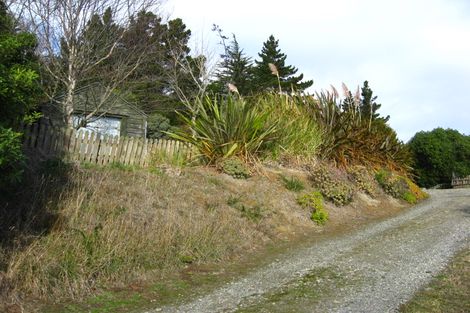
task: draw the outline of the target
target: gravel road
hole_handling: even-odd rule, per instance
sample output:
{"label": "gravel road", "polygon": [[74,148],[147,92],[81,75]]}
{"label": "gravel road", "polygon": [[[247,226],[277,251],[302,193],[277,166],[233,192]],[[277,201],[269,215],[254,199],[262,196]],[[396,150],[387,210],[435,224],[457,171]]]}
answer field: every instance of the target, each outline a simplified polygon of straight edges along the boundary
{"label": "gravel road", "polygon": [[[429,199],[396,217],[380,222],[368,225],[354,232],[331,238],[325,238],[312,243],[309,247],[284,255],[267,266],[257,270],[238,280],[231,282],[207,295],[178,306],[156,308],[144,313],[163,312],[340,312],[395,312],[400,304],[411,298],[414,292],[424,285],[445,266],[448,261],[458,250],[470,247],[470,189],[459,189],[455,190],[431,190]],[[322,271],[331,274],[313,275]],[[306,277],[315,281],[306,284]],[[311,296],[317,289],[316,296]]]}

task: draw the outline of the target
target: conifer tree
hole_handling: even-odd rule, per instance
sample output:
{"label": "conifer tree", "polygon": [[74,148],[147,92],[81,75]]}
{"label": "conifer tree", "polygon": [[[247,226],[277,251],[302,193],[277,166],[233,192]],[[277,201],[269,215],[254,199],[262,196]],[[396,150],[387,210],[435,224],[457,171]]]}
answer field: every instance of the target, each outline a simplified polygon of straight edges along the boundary
{"label": "conifer tree", "polygon": [[[275,39],[272,34],[263,45],[262,50],[259,54],[260,60],[255,60],[254,74],[255,78],[254,86],[257,91],[274,90],[280,89],[285,92],[289,92],[293,90],[298,91],[302,91],[313,85],[313,80],[302,81],[304,77],[303,74],[296,76],[294,76],[299,70],[293,66],[287,65],[285,63],[287,57],[279,48],[279,41]],[[270,66],[270,64],[274,65],[276,67]]]}
{"label": "conifer tree", "polygon": [[235,35],[233,35],[233,39],[229,46],[226,47],[224,56],[222,55],[223,60],[219,71],[216,75],[217,81],[213,87],[213,90],[220,93],[225,93],[228,89],[228,85],[231,84],[236,87],[240,95],[247,95],[252,91],[253,75],[253,63],[250,57],[247,57],[244,52],[240,47]]}
{"label": "conifer tree", "polygon": [[376,112],[381,108],[381,104],[376,103],[377,96],[373,96],[373,92],[369,86],[368,81],[364,81],[363,86],[361,89],[361,102],[360,109],[362,117],[368,120],[373,121],[379,119],[386,123],[389,120],[390,116],[384,117],[380,117],[379,113]]}

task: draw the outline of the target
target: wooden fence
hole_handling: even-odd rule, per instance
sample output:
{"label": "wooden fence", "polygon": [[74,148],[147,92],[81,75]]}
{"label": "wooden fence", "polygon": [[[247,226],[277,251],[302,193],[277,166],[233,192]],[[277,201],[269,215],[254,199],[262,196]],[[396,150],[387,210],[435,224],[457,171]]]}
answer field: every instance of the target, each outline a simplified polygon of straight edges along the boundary
{"label": "wooden fence", "polygon": [[462,178],[452,178],[452,183],[451,183],[453,188],[461,188],[470,187],[470,174],[469,176]]}
{"label": "wooden fence", "polygon": [[92,132],[82,130],[78,131],[74,129],[57,129],[44,124],[34,124],[24,128],[23,147],[42,158],[60,157],[68,161],[74,161],[92,163],[100,165],[104,165],[112,163],[118,163],[126,165],[135,165],[143,167],[148,166],[154,153],[162,153],[167,157],[171,157],[176,156],[191,159],[193,151],[189,146],[181,142],[175,140],[161,139],[148,139],[132,137],[125,137],[102,135]]}

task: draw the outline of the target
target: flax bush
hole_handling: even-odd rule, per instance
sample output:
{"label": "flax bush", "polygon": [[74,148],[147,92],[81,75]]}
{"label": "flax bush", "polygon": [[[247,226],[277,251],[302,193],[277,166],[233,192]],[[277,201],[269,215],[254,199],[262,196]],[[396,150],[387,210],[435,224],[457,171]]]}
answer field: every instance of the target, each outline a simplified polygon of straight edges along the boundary
{"label": "flax bush", "polygon": [[173,138],[193,145],[208,163],[214,163],[218,160],[236,156],[246,160],[254,160],[274,141],[277,128],[277,123],[269,118],[270,110],[261,110],[252,103],[246,101],[240,97],[234,96],[229,96],[225,98],[205,96],[196,100],[186,113],[179,114],[186,127],[169,134]]}
{"label": "flax bush", "polygon": [[323,135],[322,131],[316,122],[309,113],[309,109],[304,102],[305,97],[300,95],[293,95],[265,94],[257,98],[257,106],[270,112],[269,119],[272,123],[278,123],[278,128],[276,135],[276,141],[273,142],[271,149],[272,154],[276,157],[284,156],[300,158],[306,160],[310,160],[314,158],[318,155],[320,147],[323,141]]}

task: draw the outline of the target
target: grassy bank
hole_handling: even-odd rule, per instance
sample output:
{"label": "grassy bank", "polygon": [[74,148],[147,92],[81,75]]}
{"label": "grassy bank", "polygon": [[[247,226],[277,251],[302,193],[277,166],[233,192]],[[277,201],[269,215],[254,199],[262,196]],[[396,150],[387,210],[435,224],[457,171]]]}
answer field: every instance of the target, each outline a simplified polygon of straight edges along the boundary
{"label": "grassy bank", "polygon": [[[66,304],[85,300],[91,307],[100,307],[107,301],[110,309],[96,312],[119,312],[117,307],[129,307],[163,303],[174,295],[190,293],[192,288],[205,280],[220,279],[220,275],[184,276],[190,267],[196,272],[209,263],[223,272],[225,265],[235,260],[248,259],[265,246],[274,246],[294,238],[305,238],[334,227],[373,217],[384,216],[405,205],[384,193],[370,172],[369,178],[337,171],[331,172],[324,166],[320,175],[313,169],[296,170],[279,167],[264,167],[259,174],[246,179],[237,179],[207,167],[180,168],[165,166],[153,170],[135,169],[118,166],[112,168],[82,167],[50,163],[33,173],[22,191],[4,203],[2,226],[1,270],[0,281],[3,302],[8,305],[42,308],[49,307],[51,303],[64,303],[52,310],[64,312]],[[314,219],[317,201],[321,201],[321,209],[330,218],[319,223]],[[301,201],[305,195],[322,195],[311,204]],[[146,297],[137,292],[145,285],[155,291]],[[67,312],[80,312],[81,309],[71,309]],[[341,201],[346,195],[348,203]]]}

